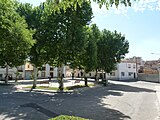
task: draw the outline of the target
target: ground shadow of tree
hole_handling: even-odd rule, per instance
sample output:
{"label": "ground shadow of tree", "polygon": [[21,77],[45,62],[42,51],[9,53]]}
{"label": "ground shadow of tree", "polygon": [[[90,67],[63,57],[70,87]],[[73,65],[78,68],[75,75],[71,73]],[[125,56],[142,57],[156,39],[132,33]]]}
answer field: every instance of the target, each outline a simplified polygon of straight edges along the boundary
{"label": "ground shadow of tree", "polygon": [[110,90],[118,91],[129,92],[157,92],[155,90],[143,88],[137,87],[132,86],[123,84],[112,84],[107,88]]}
{"label": "ground shadow of tree", "polygon": [[[113,109],[109,108],[110,105],[106,103],[102,102],[102,99],[111,96],[122,96],[124,91],[125,92],[155,92],[155,91],[148,89],[135,87],[127,85],[117,84],[112,84],[108,87],[104,87],[100,86],[92,88],[82,89],[72,93],[48,93],[48,94],[36,92],[14,92],[14,89],[12,93],[13,94],[3,94],[3,91],[0,95],[1,99],[0,104],[0,116],[3,116],[2,120],[4,119],[12,118],[12,120],[16,120],[20,119],[27,120],[36,120],[34,119],[44,120],[57,115],[72,115],[90,119],[97,120],[118,120],[131,119],[131,117],[126,115],[120,111]],[[48,110],[48,113],[43,112]],[[51,115],[53,112],[53,116]]]}

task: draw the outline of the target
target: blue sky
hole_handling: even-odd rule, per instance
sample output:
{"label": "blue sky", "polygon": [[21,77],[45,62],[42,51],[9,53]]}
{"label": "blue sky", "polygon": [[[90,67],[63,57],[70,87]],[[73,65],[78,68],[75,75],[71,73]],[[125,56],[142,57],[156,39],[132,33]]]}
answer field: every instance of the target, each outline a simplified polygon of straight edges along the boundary
{"label": "blue sky", "polygon": [[[92,3],[93,12],[94,14],[94,18],[92,19],[92,23],[96,23],[97,25],[101,30],[105,28],[112,31],[116,30],[121,33],[125,35],[130,44],[129,52],[126,56],[126,57],[130,57],[137,56],[141,57],[145,60],[156,60],[160,58],[160,9],[160,1],[158,0],[141,0],[138,2],[133,3],[131,8],[127,8],[123,6],[119,6],[119,8],[114,7],[114,6],[108,10],[106,10],[104,6],[101,10],[98,5],[94,3]],[[38,5],[41,1],[42,2],[46,0],[21,0],[19,1],[25,2],[29,2],[34,5]],[[159,55],[153,54],[150,53],[155,53],[159,54]]]}

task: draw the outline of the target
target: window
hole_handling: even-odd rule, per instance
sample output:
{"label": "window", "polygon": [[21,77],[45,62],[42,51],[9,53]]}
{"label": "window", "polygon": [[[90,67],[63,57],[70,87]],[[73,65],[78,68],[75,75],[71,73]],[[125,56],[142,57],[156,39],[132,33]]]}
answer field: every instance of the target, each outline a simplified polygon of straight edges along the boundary
{"label": "window", "polygon": [[135,65],[133,65],[134,70],[135,69]]}
{"label": "window", "polygon": [[132,76],[133,72],[129,72],[128,75],[128,76]]}
{"label": "window", "polygon": [[90,72],[90,76],[91,78],[91,74]]}
{"label": "window", "polygon": [[131,68],[131,64],[128,64],[128,68]]}
{"label": "window", "polygon": [[30,68],[30,65],[28,65],[28,68]]}
{"label": "window", "polygon": [[45,72],[42,72],[41,75],[41,77],[45,77]]}
{"label": "window", "polygon": [[19,78],[22,79],[22,74],[19,74]]}
{"label": "window", "polygon": [[121,72],[121,76],[125,76],[125,73],[123,72]]}
{"label": "window", "polygon": [[115,72],[111,72],[110,74],[111,76],[115,76]]}
{"label": "window", "polygon": [[3,76],[3,74],[0,74],[0,78],[4,77]]}
{"label": "window", "polygon": [[54,71],[53,66],[50,66],[50,71]]}
{"label": "window", "polygon": [[42,70],[46,71],[45,70],[45,67],[43,65]]}

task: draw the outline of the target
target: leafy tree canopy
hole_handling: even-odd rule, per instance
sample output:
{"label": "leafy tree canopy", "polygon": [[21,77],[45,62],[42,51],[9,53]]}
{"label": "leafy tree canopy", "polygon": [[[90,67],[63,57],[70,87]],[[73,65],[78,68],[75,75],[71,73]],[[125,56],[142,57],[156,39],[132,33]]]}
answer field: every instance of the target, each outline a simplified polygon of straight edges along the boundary
{"label": "leafy tree canopy", "polygon": [[23,17],[22,17],[15,11],[14,2],[10,0],[0,0],[0,44],[0,65],[3,66],[7,64],[7,65],[12,66],[18,66],[23,64],[25,59],[26,59],[31,47],[32,47],[35,42],[32,37],[34,31],[33,30],[29,30],[27,29],[28,27]]}
{"label": "leafy tree canopy", "polygon": [[91,7],[90,2],[84,2],[81,6],[81,8],[78,4],[76,9],[74,9],[74,6],[71,6],[65,10],[64,9],[60,9],[60,12],[54,12],[54,10],[52,8],[52,4],[50,3],[44,4],[45,8],[45,11],[50,11],[48,15],[43,15],[46,16],[44,23],[44,27],[47,28],[47,31],[44,31],[44,36],[46,40],[47,42],[48,40],[48,46],[50,46],[51,50],[50,62],[52,65],[52,62],[56,63],[56,66],[59,66],[59,64],[67,64],[68,62],[71,63],[75,62],[75,61],[83,49],[84,48],[85,38],[84,40],[85,35],[85,31],[84,30],[86,25],[90,23],[92,16],[92,11]]}
{"label": "leafy tree canopy", "polygon": [[[74,5],[74,8],[76,8],[78,3],[80,6],[84,1],[88,1],[86,2],[90,1],[91,3],[91,0],[68,0],[70,1],[67,0],[46,0],[50,2],[51,1],[52,1],[52,2],[55,7],[53,7],[57,9],[56,10],[60,8],[64,8],[65,9],[69,7]],[[93,2],[95,2],[99,5],[100,9],[103,5],[105,5],[107,9],[111,6],[114,5],[115,5],[117,8],[119,4],[122,4],[126,6],[131,6],[131,4],[132,0],[93,0]]]}
{"label": "leafy tree canopy", "polygon": [[105,29],[102,32],[102,36],[100,40],[99,40],[97,44],[98,46],[98,68],[102,70],[103,70],[108,73],[115,69],[115,65],[124,57],[127,52],[128,54],[129,45],[128,41],[124,38],[126,37],[121,34],[122,33],[117,33],[117,31],[112,32]]}

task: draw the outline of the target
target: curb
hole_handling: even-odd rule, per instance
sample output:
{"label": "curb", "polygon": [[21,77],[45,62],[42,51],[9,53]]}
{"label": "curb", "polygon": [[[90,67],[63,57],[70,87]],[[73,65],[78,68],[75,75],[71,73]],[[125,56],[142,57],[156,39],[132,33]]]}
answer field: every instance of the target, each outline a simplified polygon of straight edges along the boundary
{"label": "curb", "polygon": [[73,93],[73,90],[69,90],[65,91],[67,90],[61,91],[55,90],[51,90],[37,89],[32,89],[32,90],[29,88],[22,88],[21,90],[20,88],[20,92],[22,90],[23,91],[34,92],[38,92],[51,93]]}

